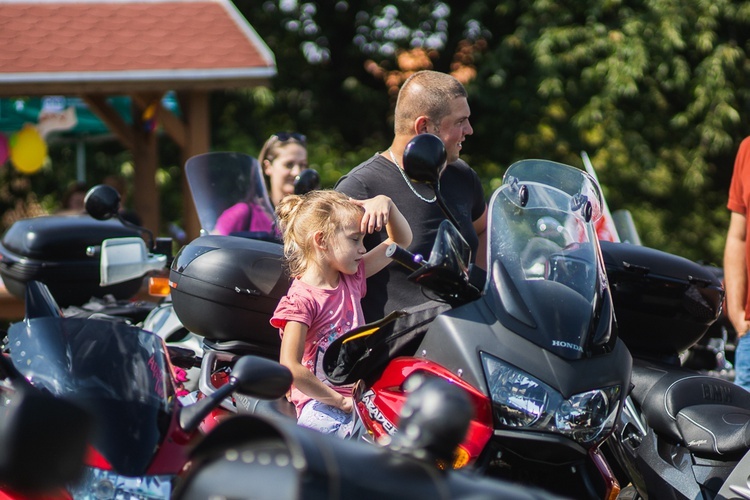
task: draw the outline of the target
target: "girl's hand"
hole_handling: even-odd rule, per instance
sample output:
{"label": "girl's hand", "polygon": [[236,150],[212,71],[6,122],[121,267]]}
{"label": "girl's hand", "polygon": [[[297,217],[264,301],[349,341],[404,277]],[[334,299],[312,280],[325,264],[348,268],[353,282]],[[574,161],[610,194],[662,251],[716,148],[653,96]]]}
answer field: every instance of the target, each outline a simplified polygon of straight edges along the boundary
{"label": "girl's hand", "polygon": [[362,218],[360,231],[363,233],[372,233],[375,231],[380,231],[385,227],[388,222],[392,206],[392,202],[390,198],[384,195],[379,195],[366,200],[359,200],[351,199],[352,202],[364,208],[365,212]]}
{"label": "girl's hand", "polygon": [[340,409],[346,413],[351,413],[353,410],[353,398],[351,397],[344,397],[342,404],[340,405]]}

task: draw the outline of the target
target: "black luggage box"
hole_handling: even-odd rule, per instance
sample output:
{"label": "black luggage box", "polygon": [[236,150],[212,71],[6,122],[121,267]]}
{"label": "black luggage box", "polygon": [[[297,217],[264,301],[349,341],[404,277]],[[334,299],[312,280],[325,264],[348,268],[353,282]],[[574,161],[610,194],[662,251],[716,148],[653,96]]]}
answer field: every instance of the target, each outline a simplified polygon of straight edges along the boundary
{"label": "black luggage box", "polygon": [[631,244],[600,241],[613,299],[620,337],[634,354],[661,356],[675,355],[686,350],[701,338],[720,315],[724,294],[722,283],[710,269],[685,258],[650,248]]}
{"label": "black luggage box", "polygon": [[124,226],[117,221],[98,221],[86,215],[76,216],[44,216],[20,220],[14,223],[5,233],[0,244],[0,274],[6,287],[11,294],[21,299],[25,299],[25,286],[28,281],[35,280],[45,283],[61,307],[84,304],[94,297],[102,298],[109,293],[118,299],[127,299],[136,294],[144,281],[140,278],[100,288],[100,267],[99,256],[87,256],[86,247],[101,245],[102,241],[109,238],[138,236],[137,232]]}
{"label": "black luggage box", "polygon": [[170,269],[171,293],[174,310],[180,320],[188,330],[213,341],[242,341],[277,353],[280,343],[278,329],[271,327],[269,321],[279,301],[288,290],[289,282],[283,263],[283,249],[281,244],[232,236],[220,236],[210,235],[200,237],[185,245],[176,256]]}

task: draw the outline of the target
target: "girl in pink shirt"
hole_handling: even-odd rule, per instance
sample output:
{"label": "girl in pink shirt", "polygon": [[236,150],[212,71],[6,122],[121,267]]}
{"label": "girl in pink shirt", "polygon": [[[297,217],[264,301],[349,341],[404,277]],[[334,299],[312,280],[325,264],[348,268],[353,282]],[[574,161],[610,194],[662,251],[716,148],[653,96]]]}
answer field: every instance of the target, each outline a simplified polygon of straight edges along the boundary
{"label": "girl in pink shirt", "polygon": [[[302,196],[291,195],[282,200],[276,210],[283,233],[285,255],[293,281],[286,296],[282,298],[271,320],[271,324],[280,329],[281,341],[280,362],[292,371],[293,383],[290,399],[296,406],[299,424],[325,432],[345,436],[350,432],[353,405],[350,387],[333,387],[327,380],[321,368],[322,355],[333,340],[364,322],[360,301],[366,292],[366,278],[383,269],[391,260],[384,253],[389,244],[410,245],[412,234],[407,222],[390,198],[382,195],[366,200],[353,200],[335,190],[314,191]],[[367,252],[363,244],[364,234],[384,229],[389,237],[380,245]]]}

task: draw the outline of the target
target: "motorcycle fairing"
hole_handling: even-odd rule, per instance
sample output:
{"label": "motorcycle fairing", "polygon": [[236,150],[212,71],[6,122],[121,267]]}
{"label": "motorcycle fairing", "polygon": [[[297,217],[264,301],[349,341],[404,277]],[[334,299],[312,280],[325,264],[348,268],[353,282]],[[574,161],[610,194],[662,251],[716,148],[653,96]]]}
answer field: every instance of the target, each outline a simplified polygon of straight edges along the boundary
{"label": "motorcycle fairing", "polygon": [[573,360],[561,357],[538,347],[532,340],[515,333],[522,323],[503,311],[493,310],[493,303],[485,297],[439,315],[434,321],[417,350],[419,354],[456,373],[460,370],[462,380],[477,388],[489,396],[485,374],[479,361],[480,353],[485,352],[496,355],[520,368],[533,367],[533,375],[553,387],[566,397],[596,388],[623,384],[630,376],[631,356],[624,344],[617,339],[610,352],[588,358]]}
{"label": "motorcycle fairing", "polygon": [[8,346],[13,364],[33,385],[79,404],[93,414],[96,428],[92,444],[117,473],[129,476],[139,476],[145,473],[170,424],[170,413],[175,401],[168,360],[161,339],[154,334],[120,322],[98,319],[40,317],[11,325],[8,332]]}

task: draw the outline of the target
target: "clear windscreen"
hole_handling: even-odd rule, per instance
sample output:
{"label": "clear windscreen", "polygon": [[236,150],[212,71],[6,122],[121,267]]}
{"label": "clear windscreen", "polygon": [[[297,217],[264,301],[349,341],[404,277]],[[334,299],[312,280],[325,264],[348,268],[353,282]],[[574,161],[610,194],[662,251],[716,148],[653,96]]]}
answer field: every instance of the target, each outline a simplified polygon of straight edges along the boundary
{"label": "clear windscreen", "polygon": [[225,235],[251,232],[264,233],[273,231],[275,219],[273,210],[259,163],[256,159],[246,154],[231,152],[212,152],[191,157],[186,163],[185,169],[188,182],[203,232],[207,234],[220,234]]}
{"label": "clear windscreen", "polygon": [[174,402],[174,393],[168,361],[161,339],[154,334],[120,322],[87,318],[43,317],[13,324],[8,331],[10,356],[14,365],[33,385],[54,395],[74,401],[90,412],[94,417],[96,430],[92,445],[102,454],[118,473],[129,475],[143,474],[153,458],[154,451],[161,442],[169,422],[169,411]]}
{"label": "clear windscreen", "polygon": [[511,166],[505,174],[503,184],[494,193],[489,206],[489,268],[488,290],[494,299],[499,301],[504,310],[525,326],[517,332],[532,341],[556,352],[562,356],[575,358],[583,355],[585,343],[596,332],[597,308],[602,307],[600,297],[605,283],[594,223],[601,215],[601,198],[598,186],[588,174],[572,167],[544,160],[524,160]]}

